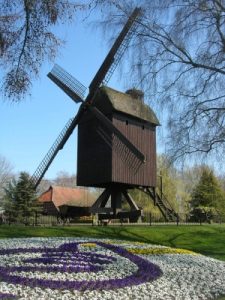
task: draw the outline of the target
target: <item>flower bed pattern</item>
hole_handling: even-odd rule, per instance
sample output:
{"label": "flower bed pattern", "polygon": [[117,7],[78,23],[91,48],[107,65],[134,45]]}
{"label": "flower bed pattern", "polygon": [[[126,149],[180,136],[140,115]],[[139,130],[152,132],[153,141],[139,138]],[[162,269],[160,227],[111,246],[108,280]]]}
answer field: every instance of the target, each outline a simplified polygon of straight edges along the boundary
{"label": "flower bed pattern", "polygon": [[225,263],[220,261],[197,254],[191,251],[147,244],[113,240],[100,240],[65,238],[33,238],[31,239],[12,239],[0,240],[0,299],[104,299],[181,299],[214,299],[220,295],[225,294]]}

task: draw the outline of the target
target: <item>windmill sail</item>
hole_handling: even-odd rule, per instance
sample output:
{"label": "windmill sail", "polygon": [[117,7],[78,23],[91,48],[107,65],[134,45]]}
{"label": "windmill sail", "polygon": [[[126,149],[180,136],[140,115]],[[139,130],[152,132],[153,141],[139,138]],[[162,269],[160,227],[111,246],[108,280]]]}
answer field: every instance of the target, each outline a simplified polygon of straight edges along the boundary
{"label": "windmill sail", "polygon": [[138,159],[136,155],[132,152],[130,150],[125,144],[121,142],[115,134],[111,135],[106,129],[101,126],[99,126],[97,130],[97,132],[99,135],[110,148],[112,148],[114,144],[115,148],[114,147],[115,151],[118,155],[118,156],[125,164],[127,166],[136,173],[142,164],[142,161]]}
{"label": "windmill sail", "polygon": [[83,85],[76,79],[62,68],[58,65],[56,64],[51,71],[47,76],[57,85],[70,97],[77,103],[82,102],[85,95],[86,87]]}
{"label": "windmill sail", "polygon": [[60,133],[55,141],[41,162],[35,171],[31,178],[31,182],[32,182],[35,189],[36,189],[55,157],[58,153],[63,147],[75,128],[79,120],[77,116],[73,119],[69,119],[62,131]]}
{"label": "windmill sail", "polygon": [[[92,106],[90,106],[89,109],[93,112],[100,122],[102,122],[107,130],[114,134],[114,140],[116,137],[117,141],[118,146],[120,143],[122,147],[123,144],[124,149],[126,149],[128,153],[126,154],[130,154],[132,153],[135,158],[141,163],[144,163],[145,161],[145,157],[129,140],[122,134],[120,130],[117,129],[107,117],[99,111],[96,107]],[[129,157],[129,155],[126,156]]]}
{"label": "windmill sail", "polygon": [[89,91],[92,95],[101,84],[107,84],[119,62],[131,39],[135,31],[137,24],[137,20],[140,15],[141,11],[141,9],[139,8],[135,8],[121,32],[117,38],[108,54],[102,64],[91,83],[89,87]]}

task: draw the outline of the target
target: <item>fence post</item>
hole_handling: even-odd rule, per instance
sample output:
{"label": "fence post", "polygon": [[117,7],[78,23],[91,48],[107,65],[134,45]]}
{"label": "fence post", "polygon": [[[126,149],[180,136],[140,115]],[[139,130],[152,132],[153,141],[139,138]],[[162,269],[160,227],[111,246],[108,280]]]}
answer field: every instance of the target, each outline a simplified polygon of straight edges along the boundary
{"label": "fence post", "polygon": [[37,211],[35,211],[35,226],[37,226]]}
{"label": "fence post", "polygon": [[152,223],[152,215],[150,211],[149,216],[149,224],[151,227]]}

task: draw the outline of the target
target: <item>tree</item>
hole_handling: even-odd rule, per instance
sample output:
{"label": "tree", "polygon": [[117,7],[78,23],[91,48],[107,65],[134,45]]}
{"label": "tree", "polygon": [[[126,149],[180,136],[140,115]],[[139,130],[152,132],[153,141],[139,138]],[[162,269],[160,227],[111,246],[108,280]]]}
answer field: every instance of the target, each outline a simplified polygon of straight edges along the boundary
{"label": "tree", "polygon": [[85,5],[78,4],[73,1],[65,0],[2,0],[0,7],[0,65],[4,71],[3,85],[1,89],[5,97],[13,101],[18,101],[22,99],[25,94],[29,91],[32,81],[38,74],[42,63],[47,59],[54,59],[57,53],[59,47],[63,41],[53,32],[53,28],[60,24],[70,21],[74,18],[76,10],[84,8]]}
{"label": "tree", "polygon": [[220,185],[218,180],[215,176],[212,170],[207,167],[202,168],[202,173],[198,183],[194,187],[192,192],[190,204],[192,209],[192,213],[195,214],[201,212],[208,214],[212,217],[213,214],[218,213],[223,214],[225,211],[224,209],[225,205],[225,194]]}
{"label": "tree", "polygon": [[173,159],[184,158],[190,154],[204,155],[209,153],[213,154],[223,154],[225,147],[225,120],[224,116],[225,106],[224,80],[225,76],[225,0],[167,0],[163,1],[157,0],[106,1],[96,0],[97,5],[104,9],[105,23],[101,15],[101,22],[112,29],[120,23],[135,5],[143,7],[142,16],[138,23],[138,27],[135,38],[131,47],[132,55],[130,60],[131,70],[128,75],[134,77],[128,81],[135,86],[143,88],[151,101],[151,106],[155,100],[161,112],[163,104],[167,111],[167,117],[169,131],[168,136],[168,152]]}
{"label": "tree", "polygon": [[4,203],[5,212],[9,219],[12,221],[16,220],[25,224],[28,225],[31,221],[34,216],[34,213],[39,210],[35,191],[31,182],[30,181],[30,175],[24,172],[21,172],[17,181],[15,180],[9,183],[7,188],[5,190],[5,205]]}
{"label": "tree", "polygon": [[73,188],[76,187],[76,176],[74,174],[70,175],[69,173],[64,171],[59,171],[61,172],[58,172],[55,179],[54,180],[54,185],[65,186],[65,187],[69,187]]}
{"label": "tree", "polygon": [[[161,212],[159,211],[158,207],[154,206],[152,199],[150,199],[148,195],[141,191],[137,189],[133,189],[129,191],[130,194],[139,208],[143,210],[143,212],[145,220],[147,220],[150,213],[152,214],[159,219],[162,218]],[[125,200],[122,204],[124,209],[128,210],[131,208]]]}
{"label": "tree", "polygon": [[175,168],[171,165],[169,160],[167,156],[163,155],[158,155],[157,158],[158,179],[158,186],[159,190],[163,189],[162,190],[163,193],[169,202],[175,210],[176,211],[178,211],[179,203],[178,205],[177,198],[177,186],[176,188],[177,180],[177,172]]}
{"label": "tree", "polygon": [[177,192],[177,198],[179,202],[180,206],[180,210],[182,213],[189,214],[190,210],[190,205],[191,195],[193,191],[193,186],[196,186],[202,173],[205,166],[203,165],[195,165],[192,167],[186,168],[181,170],[177,170],[176,182]]}
{"label": "tree", "polygon": [[16,197],[15,193],[16,181],[14,177],[7,185],[7,186],[5,189],[4,197],[3,199],[3,203],[4,213],[7,218],[8,223],[10,224],[10,223],[15,221],[17,216],[17,212],[16,201],[15,197]]}
{"label": "tree", "polygon": [[[9,181],[12,179],[13,175],[12,170],[13,170],[13,166],[11,164],[4,156],[0,155],[0,200],[1,202],[4,194],[4,189]],[[1,207],[1,203],[0,205]]]}

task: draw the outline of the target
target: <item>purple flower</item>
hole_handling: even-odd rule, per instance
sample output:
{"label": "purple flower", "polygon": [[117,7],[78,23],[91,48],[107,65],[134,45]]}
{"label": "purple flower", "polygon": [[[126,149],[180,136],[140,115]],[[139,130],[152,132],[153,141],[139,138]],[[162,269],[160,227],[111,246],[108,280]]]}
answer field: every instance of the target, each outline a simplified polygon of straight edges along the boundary
{"label": "purple flower", "polygon": [[3,299],[8,300],[12,300],[17,299],[17,297],[11,294],[7,293],[0,293],[0,299],[2,300]]}
{"label": "purple flower", "polygon": [[[6,282],[16,284],[27,285],[25,286],[58,289],[74,289],[82,291],[87,290],[108,290],[118,288],[122,288],[127,286],[138,285],[155,279],[162,275],[161,269],[156,265],[134,254],[128,252],[127,250],[117,246],[100,242],[95,242],[96,244],[129,260],[137,266],[137,270],[132,274],[120,279],[90,280],[92,281],[82,280],[84,281],[68,280],[66,281],[60,280],[29,278],[18,275],[13,275],[14,272],[62,272],[72,273],[85,272],[97,272],[103,270],[105,265],[112,263],[117,259],[111,256],[88,252],[83,252],[78,249],[79,242],[74,242],[72,243],[66,243],[57,248],[36,248],[24,249],[20,248],[16,249],[1,250],[0,255],[20,253],[40,253],[41,257],[37,258],[26,259],[22,262],[26,265],[22,266],[14,266],[0,267],[0,278]],[[26,264],[36,264],[32,266]]]}

